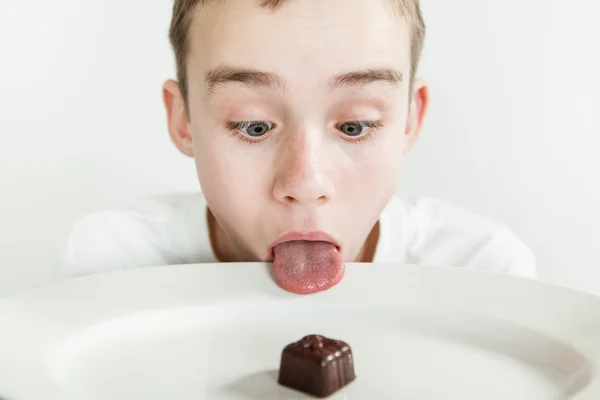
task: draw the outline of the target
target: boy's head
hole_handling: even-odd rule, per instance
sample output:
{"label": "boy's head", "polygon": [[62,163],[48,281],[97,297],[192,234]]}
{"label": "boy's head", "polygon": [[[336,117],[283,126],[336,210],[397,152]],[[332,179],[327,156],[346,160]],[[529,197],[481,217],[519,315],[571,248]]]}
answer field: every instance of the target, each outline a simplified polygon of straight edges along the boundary
{"label": "boy's head", "polygon": [[[169,34],[170,40],[175,54],[178,82],[187,108],[187,57],[190,50],[190,30],[192,26],[197,8],[215,2],[221,2],[225,0],[175,0]],[[425,35],[425,24],[420,9],[419,0],[381,0],[390,2],[392,12],[408,25],[411,37],[411,59],[410,82],[414,81],[423,46]],[[263,9],[275,11],[285,3],[294,0],[254,0]]]}
{"label": "boy's head", "polygon": [[364,258],[370,238],[376,240],[378,218],[393,194],[400,172],[403,155],[411,146],[419,133],[428,102],[428,93],[424,82],[415,78],[425,30],[417,0],[175,0],[171,39],[176,56],[179,82],[169,81],[163,86],[171,139],[183,153],[195,159],[202,189],[222,237],[236,260],[273,260],[271,245],[288,233],[323,232],[330,235],[346,261]]}

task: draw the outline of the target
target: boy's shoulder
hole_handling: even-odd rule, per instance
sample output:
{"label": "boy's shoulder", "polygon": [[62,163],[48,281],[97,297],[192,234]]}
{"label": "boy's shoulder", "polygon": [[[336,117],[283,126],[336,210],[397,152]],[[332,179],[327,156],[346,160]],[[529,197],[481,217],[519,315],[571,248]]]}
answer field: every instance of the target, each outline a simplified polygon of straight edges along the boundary
{"label": "boy's shoulder", "polygon": [[214,261],[206,222],[206,203],[201,193],[187,193],[148,198],[136,205],[119,209],[111,209],[95,212],[79,218],[71,225],[67,239],[60,250],[56,263],[57,273],[63,277],[69,277],[129,268],[144,267]]}
{"label": "boy's shoulder", "polygon": [[389,248],[402,248],[404,252],[404,263],[427,265],[446,265],[485,270],[522,276],[532,277],[536,275],[535,257],[530,249],[505,225],[457,206],[429,197],[402,198],[394,196],[384,213],[382,220],[387,226],[383,227],[393,239],[387,244]]}

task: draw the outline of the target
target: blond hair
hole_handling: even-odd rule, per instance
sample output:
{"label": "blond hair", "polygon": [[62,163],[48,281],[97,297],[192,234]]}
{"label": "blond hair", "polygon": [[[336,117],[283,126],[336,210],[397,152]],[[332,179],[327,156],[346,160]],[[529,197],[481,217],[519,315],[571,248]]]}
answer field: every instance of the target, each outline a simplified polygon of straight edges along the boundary
{"label": "blond hair", "polygon": [[[182,95],[187,107],[187,80],[186,61],[189,51],[189,33],[195,11],[198,6],[205,5],[215,0],[175,0],[169,34],[170,40],[175,56],[177,72],[177,78],[179,82]],[[411,86],[414,79],[421,55],[425,36],[425,25],[420,7],[419,0],[392,0],[394,7],[394,12],[406,20],[409,25],[411,34]],[[284,3],[289,0],[261,0],[260,7],[272,10],[276,10]]]}

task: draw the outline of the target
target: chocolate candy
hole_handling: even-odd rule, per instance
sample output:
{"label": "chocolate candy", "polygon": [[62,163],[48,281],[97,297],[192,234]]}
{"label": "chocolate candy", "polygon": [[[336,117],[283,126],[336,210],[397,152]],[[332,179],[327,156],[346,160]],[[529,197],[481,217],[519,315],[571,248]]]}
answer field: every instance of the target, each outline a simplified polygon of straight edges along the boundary
{"label": "chocolate candy", "polygon": [[285,347],[282,353],[278,382],[282,385],[316,397],[323,398],[332,394],[347,385],[355,379],[354,366],[351,347],[345,342],[329,339],[319,335],[309,335],[300,340]]}

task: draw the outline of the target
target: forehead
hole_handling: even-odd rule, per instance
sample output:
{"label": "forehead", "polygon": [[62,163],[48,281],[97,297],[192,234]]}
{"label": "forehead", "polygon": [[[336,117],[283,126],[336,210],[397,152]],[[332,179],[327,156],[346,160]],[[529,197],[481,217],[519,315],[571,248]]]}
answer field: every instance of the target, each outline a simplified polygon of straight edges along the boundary
{"label": "forehead", "polygon": [[302,77],[323,78],[349,70],[386,67],[398,68],[407,76],[410,63],[410,31],[405,21],[396,17],[389,0],[289,0],[277,12],[260,8],[258,0],[228,0],[221,2],[213,2],[207,6],[197,8],[189,34],[188,73],[190,77],[224,64],[271,71],[292,79]]}

